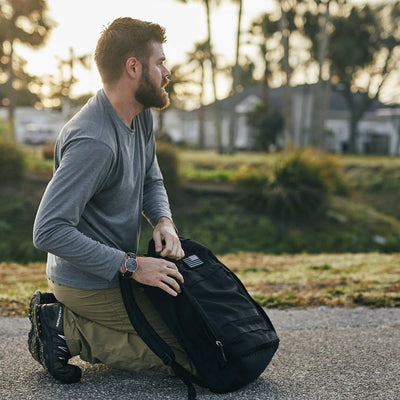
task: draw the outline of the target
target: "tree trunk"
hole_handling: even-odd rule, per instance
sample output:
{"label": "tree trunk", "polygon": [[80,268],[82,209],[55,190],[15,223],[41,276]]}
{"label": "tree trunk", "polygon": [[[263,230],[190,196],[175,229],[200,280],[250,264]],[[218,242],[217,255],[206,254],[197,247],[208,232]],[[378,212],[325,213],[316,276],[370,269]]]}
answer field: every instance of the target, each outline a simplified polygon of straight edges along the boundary
{"label": "tree trunk", "polygon": [[269,83],[268,79],[269,75],[269,63],[266,57],[267,51],[267,46],[265,43],[265,46],[261,45],[260,47],[262,52],[265,63],[263,78],[262,83],[262,99],[265,109],[267,110],[269,106]]}
{"label": "tree trunk", "polygon": [[204,63],[202,63],[201,66],[201,81],[200,102],[200,106],[198,110],[198,145],[200,149],[204,149],[206,144],[205,139],[205,131],[204,127],[205,123],[205,112],[203,102],[205,81],[204,83],[205,74]]}
{"label": "tree trunk", "polygon": [[349,143],[349,150],[348,148],[349,153],[356,153],[357,148],[356,147],[358,132],[358,128],[357,130],[359,120],[357,118],[353,111],[349,120],[349,128],[350,132]]}
{"label": "tree trunk", "polygon": [[205,110],[203,105],[201,104],[199,109],[198,110],[198,143],[199,149],[203,149],[206,147],[205,138]]}
{"label": "tree trunk", "polygon": [[15,122],[16,97],[16,95],[13,85],[15,79],[15,75],[13,65],[13,56],[14,50],[13,45],[13,41],[9,40],[10,50],[8,64],[8,75],[9,75],[7,83],[7,96],[9,101],[8,108],[8,115],[9,133],[9,137],[11,141],[16,141]]}
{"label": "tree trunk", "polygon": [[[240,44],[241,29],[242,9],[242,0],[239,0],[238,18],[238,22],[236,42],[236,56],[235,65],[233,71],[232,96],[236,93],[239,82],[240,77],[239,76],[240,71],[239,66]],[[229,142],[228,153],[233,154],[236,149],[235,143],[237,128],[237,120],[236,113],[234,107],[230,110],[229,133]]]}
{"label": "tree trunk", "polygon": [[283,65],[283,69],[286,77],[286,82],[284,88],[284,131],[285,147],[292,147],[294,143],[292,112],[292,96],[290,84],[291,76],[291,69],[289,63],[289,34],[287,16],[282,3],[281,4],[281,18],[280,22],[281,24],[282,44],[284,52],[282,61]]}
{"label": "tree trunk", "polygon": [[349,147],[348,151],[351,153],[355,153],[357,150],[356,143],[357,145],[358,131],[358,125],[360,121],[365,113],[376,99],[377,98],[370,98],[367,93],[363,93],[363,97],[359,103],[354,99],[354,95],[351,90],[348,84],[345,91],[345,98],[350,112],[349,125],[350,134],[349,141]]}
{"label": "tree trunk", "polygon": [[217,147],[218,152],[221,153],[223,152],[222,139],[222,125],[220,107],[218,100],[216,82],[216,67],[215,60],[211,45],[211,32],[210,9],[209,0],[205,0],[206,11],[207,17],[207,30],[208,34],[207,43],[208,49],[210,56],[211,65],[212,73],[212,80],[214,100],[214,119]]}
{"label": "tree trunk", "polygon": [[318,81],[314,88],[312,100],[311,119],[311,144],[321,149],[324,145],[324,129],[326,112],[324,112],[324,104],[327,104],[324,100],[324,83],[322,75],[322,68],[325,60],[328,47],[329,37],[328,29],[327,29],[330,19],[330,0],[327,1],[324,22],[321,27],[318,51],[318,62],[319,68]]}
{"label": "tree trunk", "polygon": [[[317,126],[317,132],[321,132],[321,139],[324,140],[325,124],[326,118],[329,107],[332,85],[331,80],[328,80],[323,83],[321,90],[322,90],[320,110],[319,111],[319,117],[317,121],[316,120]],[[321,142],[321,148],[325,147],[325,141]]]}

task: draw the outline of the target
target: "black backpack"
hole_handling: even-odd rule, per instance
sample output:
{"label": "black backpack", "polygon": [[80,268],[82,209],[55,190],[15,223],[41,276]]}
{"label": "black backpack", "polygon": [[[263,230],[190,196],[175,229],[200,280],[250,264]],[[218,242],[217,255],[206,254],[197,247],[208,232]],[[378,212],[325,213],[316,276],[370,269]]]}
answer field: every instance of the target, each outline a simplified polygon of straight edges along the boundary
{"label": "black backpack", "polygon": [[[260,305],[252,299],[238,277],[217,259],[215,255],[206,247],[189,239],[180,239],[185,256],[182,260],[168,260],[175,263],[184,278],[180,294],[174,297],[158,288],[144,285],[145,291],[167,325],[178,339],[196,367],[199,377],[193,375],[176,362],[173,351],[154,330],[147,321],[135,301],[129,280],[121,277],[120,281],[123,298],[130,319],[136,331],[153,352],[160,357],[165,364],[171,366],[177,376],[185,382],[188,388],[188,399],[196,399],[196,394],[193,383],[206,387],[216,393],[225,393],[237,390],[258,378],[270,362],[279,345],[279,339],[270,320]],[[160,257],[155,251],[154,240],[149,242],[148,257]]]}

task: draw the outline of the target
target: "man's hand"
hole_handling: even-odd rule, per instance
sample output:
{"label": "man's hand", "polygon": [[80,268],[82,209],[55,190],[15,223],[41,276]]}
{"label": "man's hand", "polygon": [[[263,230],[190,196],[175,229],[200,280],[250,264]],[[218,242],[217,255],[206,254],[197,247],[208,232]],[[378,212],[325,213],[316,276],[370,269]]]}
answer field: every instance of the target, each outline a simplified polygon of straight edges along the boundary
{"label": "man's hand", "polygon": [[149,257],[137,257],[138,267],[132,276],[136,281],[147,285],[158,287],[173,296],[177,296],[177,294],[181,292],[179,284],[176,279],[183,283],[183,277],[178,270],[174,263],[162,259]]}
{"label": "man's hand", "polygon": [[[156,252],[160,253],[161,257],[167,257],[173,259],[180,259],[184,256],[184,252],[174,226],[171,220],[165,217],[159,218],[159,220],[153,231],[153,237],[155,244],[155,248]],[[163,247],[163,241],[165,242]]]}

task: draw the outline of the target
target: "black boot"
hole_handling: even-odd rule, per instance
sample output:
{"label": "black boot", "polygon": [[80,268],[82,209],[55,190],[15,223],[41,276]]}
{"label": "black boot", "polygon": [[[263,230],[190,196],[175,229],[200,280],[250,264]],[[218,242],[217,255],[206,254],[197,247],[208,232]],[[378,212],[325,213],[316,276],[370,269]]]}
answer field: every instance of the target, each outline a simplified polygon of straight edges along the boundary
{"label": "black boot", "polygon": [[67,346],[64,334],[63,322],[64,310],[64,305],[60,303],[44,304],[36,306],[36,323],[39,334],[40,346],[40,358],[44,367],[54,378],[63,383],[74,383],[79,381],[81,377],[81,369],[77,366],[68,364],[71,355]]}
{"label": "black boot", "polygon": [[38,362],[42,364],[42,360],[40,358],[40,347],[39,334],[36,328],[36,306],[41,304],[56,303],[57,300],[53,293],[45,292],[41,292],[37,290],[33,295],[30,301],[29,313],[29,317],[31,324],[31,328],[28,337],[28,347],[31,354],[34,359]]}

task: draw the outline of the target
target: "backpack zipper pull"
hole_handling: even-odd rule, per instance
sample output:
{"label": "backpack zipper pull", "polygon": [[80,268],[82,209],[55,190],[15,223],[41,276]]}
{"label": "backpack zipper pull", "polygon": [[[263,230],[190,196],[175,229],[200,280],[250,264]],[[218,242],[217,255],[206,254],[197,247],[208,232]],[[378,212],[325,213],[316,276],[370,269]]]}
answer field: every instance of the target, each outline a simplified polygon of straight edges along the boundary
{"label": "backpack zipper pull", "polygon": [[224,351],[224,347],[221,341],[217,340],[216,343],[216,344],[218,347],[220,351],[224,362],[227,362],[227,359]]}

